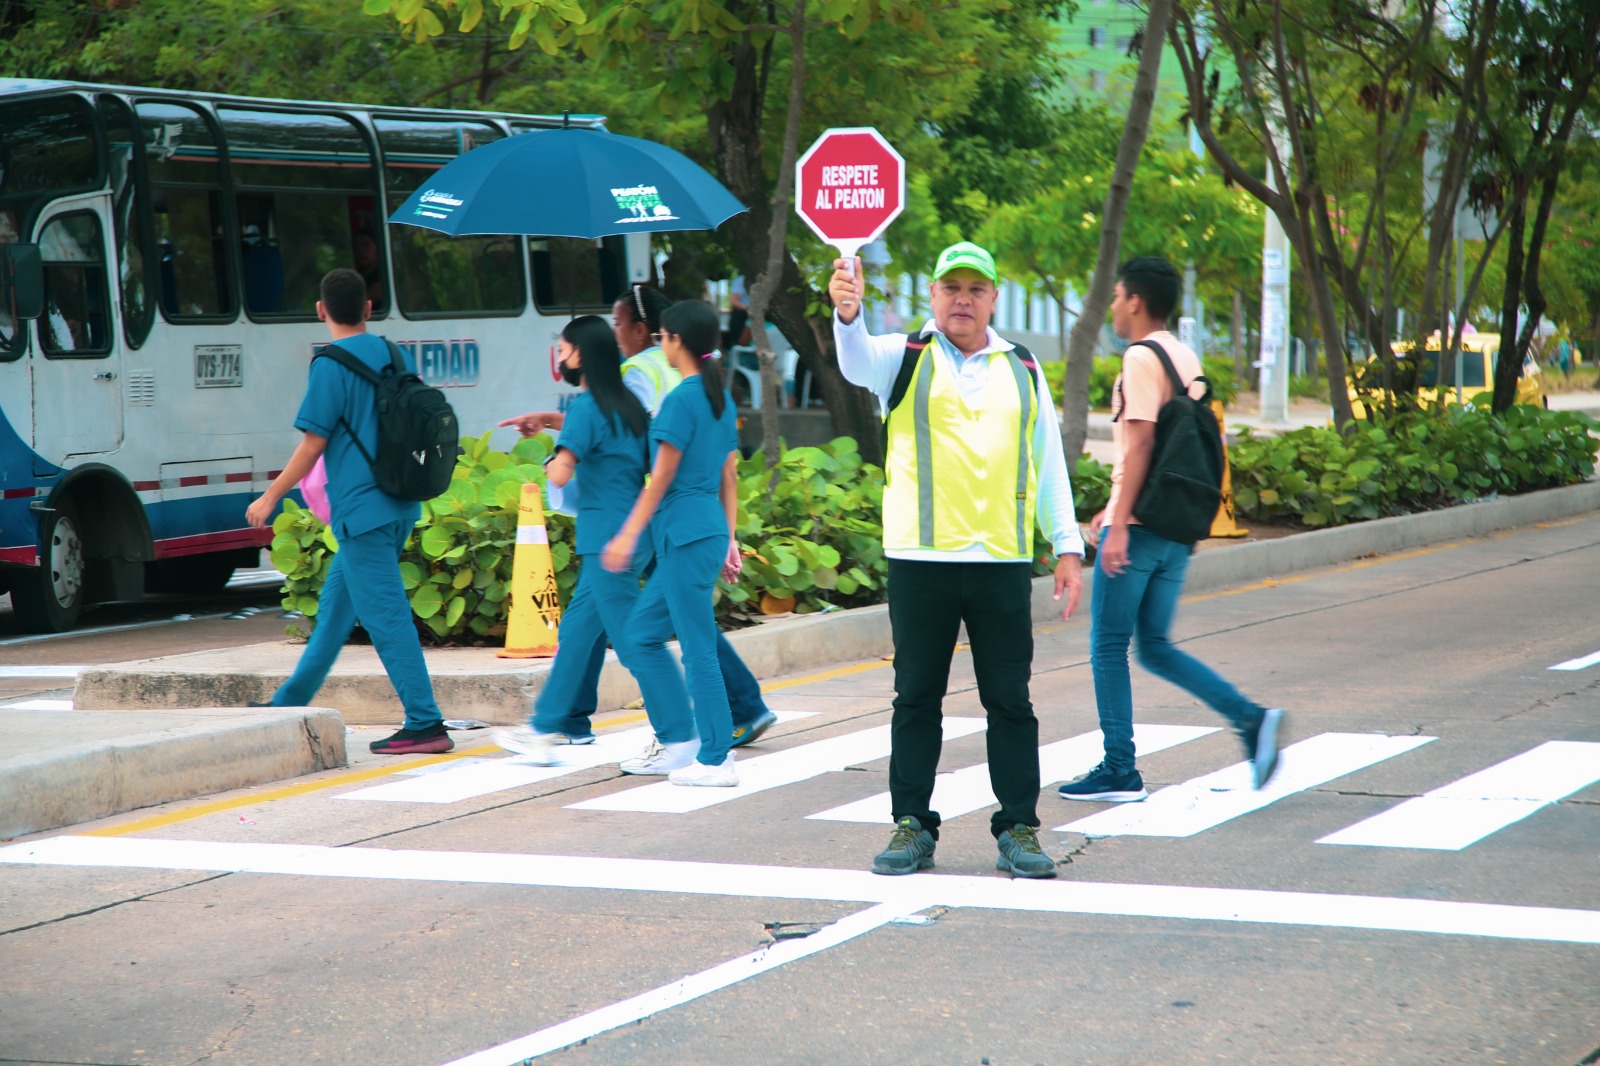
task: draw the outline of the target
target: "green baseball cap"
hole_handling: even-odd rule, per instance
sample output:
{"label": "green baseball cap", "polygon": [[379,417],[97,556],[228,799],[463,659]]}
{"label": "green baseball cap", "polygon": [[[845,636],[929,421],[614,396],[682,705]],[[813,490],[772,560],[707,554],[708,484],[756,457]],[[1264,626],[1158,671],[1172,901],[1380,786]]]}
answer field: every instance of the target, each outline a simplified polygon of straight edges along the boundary
{"label": "green baseball cap", "polygon": [[993,258],[989,252],[975,244],[963,241],[949,246],[939,255],[933,274],[934,279],[939,279],[957,269],[965,268],[976,271],[994,282],[998,283],[998,277]]}

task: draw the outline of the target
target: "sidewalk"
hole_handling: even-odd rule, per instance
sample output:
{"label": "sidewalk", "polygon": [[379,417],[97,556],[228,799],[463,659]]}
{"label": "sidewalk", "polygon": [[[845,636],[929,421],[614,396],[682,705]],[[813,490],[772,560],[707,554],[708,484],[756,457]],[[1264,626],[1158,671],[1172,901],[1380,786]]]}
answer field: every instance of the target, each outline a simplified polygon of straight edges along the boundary
{"label": "sidewalk", "polygon": [[[345,723],[394,726],[401,712],[371,647],[349,647],[319,698],[334,709],[241,709],[244,703],[265,698],[294,665],[302,648],[285,640],[87,669],[78,678],[73,711],[0,710],[0,725],[15,742],[0,764],[0,839],[59,827],[161,803],[259,784],[346,764]],[[1196,593],[1235,587],[1269,577],[1600,511],[1599,481],[1425,513],[1252,542],[1207,545],[1193,557],[1186,591]],[[792,616],[728,635],[757,678],[767,678],[888,655],[892,649],[885,605],[821,615]],[[522,720],[548,672],[548,661],[497,659],[492,649],[430,649],[426,654],[445,715],[505,724]],[[602,679],[600,707],[618,709],[638,697],[632,679],[611,656]],[[1034,586],[1034,618],[1043,622],[1058,616],[1049,577]]]}

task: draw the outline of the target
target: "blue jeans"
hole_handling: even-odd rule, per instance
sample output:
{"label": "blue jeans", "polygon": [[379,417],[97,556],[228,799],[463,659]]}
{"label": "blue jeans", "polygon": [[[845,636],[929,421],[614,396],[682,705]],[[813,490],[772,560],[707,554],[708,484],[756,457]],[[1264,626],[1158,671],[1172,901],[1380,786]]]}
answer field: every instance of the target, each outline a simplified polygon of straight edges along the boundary
{"label": "blue jeans", "polygon": [[[758,681],[719,629],[716,640],[716,652],[735,728],[749,725],[768,712]],[[535,725],[540,731],[565,733],[574,736],[589,735],[592,731],[591,719],[598,707],[598,687],[607,648],[607,634],[616,631],[609,625],[596,637],[582,677],[571,692],[569,709],[559,723],[548,729]],[[566,641],[564,614],[562,640]]]}
{"label": "blue jeans", "polygon": [[1136,636],[1139,661],[1146,669],[1196,696],[1228,719],[1241,733],[1259,723],[1265,711],[1206,665],[1173,645],[1169,635],[1192,549],[1151,532],[1138,525],[1129,526],[1128,565],[1119,576],[1109,576],[1097,556],[1091,595],[1091,661],[1100,726],[1104,735],[1105,761],[1115,771],[1126,772],[1135,769],[1132,696],[1128,660],[1129,641]]}
{"label": "blue jeans", "polygon": [[404,728],[416,731],[441,724],[442,716],[435,699],[412,612],[399,572],[398,561],[412,524],[398,520],[358,535],[342,538],[320,592],[315,628],[292,674],[269,701],[275,706],[307,706],[315,698],[358,619],[369,635],[405,711]]}
{"label": "blue jeans", "polygon": [[[717,659],[717,631],[711,594],[729,547],[726,534],[677,545],[657,545],[657,569],[640,595],[625,628],[612,636],[620,659],[639,681],[655,736],[663,743],[677,743],[700,736],[699,762],[712,766],[724,762],[732,739],[732,716]],[[675,632],[681,649],[682,672],[664,645]]]}

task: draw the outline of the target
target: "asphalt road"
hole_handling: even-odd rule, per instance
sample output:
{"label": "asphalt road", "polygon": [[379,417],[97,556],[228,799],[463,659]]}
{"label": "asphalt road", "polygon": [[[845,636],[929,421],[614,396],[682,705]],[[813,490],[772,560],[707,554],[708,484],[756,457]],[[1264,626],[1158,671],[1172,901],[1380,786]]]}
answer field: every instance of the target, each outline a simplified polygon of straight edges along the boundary
{"label": "asphalt road", "polygon": [[[1289,748],[1279,782],[1260,795],[1237,788],[1239,748],[1208,709],[1135,668],[1135,696],[1149,801],[1121,806],[1061,802],[1048,785],[1039,804],[1060,879],[1016,883],[995,872],[980,770],[985,757],[969,657],[957,654],[939,800],[947,821],[933,872],[876,879],[865,868],[888,837],[873,800],[888,787],[882,751],[892,674],[876,660],[772,684],[769,701],[786,719],[738,761],[748,787],[728,792],[646,784],[602,765],[541,778],[459,732],[457,757],[381,762],[371,755],[294,788],[266,788],[132,815],[0,849],[0,1061],[97,1064],[488,1063],[1020,1063],[1545,1064],[1600,1062],[1600,665],[1552,670],[1600,655],[1600,516],[1306,574],[1186,601],[1178,624],[1186,645],[1259,699],[1289,708]],[[1094,757],[1092,696],[1084,618],[1038,631],[1034,691],[1049,780]],[[608,738],[641,728],[635,716],[615,715]]]}

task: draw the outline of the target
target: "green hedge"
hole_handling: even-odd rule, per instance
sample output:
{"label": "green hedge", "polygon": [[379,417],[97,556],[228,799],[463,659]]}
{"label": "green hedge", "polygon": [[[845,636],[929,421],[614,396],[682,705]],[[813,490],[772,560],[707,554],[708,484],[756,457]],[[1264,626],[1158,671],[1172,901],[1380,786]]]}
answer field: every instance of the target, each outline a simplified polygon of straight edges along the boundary
{"label": "green hedge", "polygon": [[[738,537],[746,560],[737,584],[717,583],[718,615],[825,611],[883,602],[887,572],[881,541],[883,470],[861,460],[855,439],[840,437],[823,446],[786,449],[776,469],[768,472],[761,452],[741,461],[738,468]],[[419,628],[434,640],[455,643],[488,642],[504,637],[521,485],[544,482],[543,463],[553,445],[546,435],[523,439],[508,453],[490,449],[487,435],[465,439],[454,479],[445,494],[424,504],[422,517],[401,555],[401,572]],[[319,592],[338,543],[313,513],[289,500],[273,525],[272,562],[285,576],[283,606],[315,619]],[[1078,515],[1083,521],[1106,504],[1110,468],[1083,455],[1072,478]],[[563,605],[577,579],[571,518],[547,513],[551,552]],[[1051,565],[1050,546],[1036,537],[1036,572],[1046,572]]]}
{"label": "green hedge", "polygon": [[1444,507],[1500,494],[1513,494],[1580,482],[1593,475],[1599,442],[1589,434],[1595,423],[1582,415],[1519,405],[1499,417],[1489,413],[1490,394],[1482,394],[1474,407],[1445,407],[1404,414],[1387,421],[1360,422],[1347,438],[1331,428],[1306,428],[1271,437],[1256,437],[1246,429],[1229,451],[1237,513],[1242,517],[1320,527]]}

